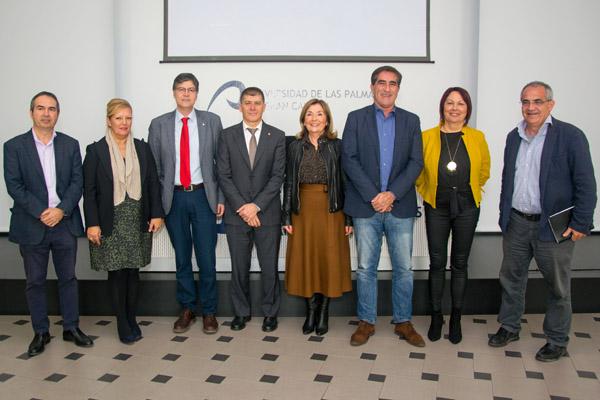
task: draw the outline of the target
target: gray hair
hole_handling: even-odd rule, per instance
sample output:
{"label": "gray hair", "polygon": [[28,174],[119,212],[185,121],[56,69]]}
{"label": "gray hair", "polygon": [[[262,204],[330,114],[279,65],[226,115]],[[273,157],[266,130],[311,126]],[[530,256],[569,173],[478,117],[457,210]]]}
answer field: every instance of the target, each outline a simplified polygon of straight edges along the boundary
{"label": "gray hair", "polygon": [[545,94],[546,100],[553,100],[553,90],[550,85],[544,82],[540,81],[533,81],[526,84],[521,91],[521,98],[522,98],[524,91],[530,87],[543,87],[545,91]]}

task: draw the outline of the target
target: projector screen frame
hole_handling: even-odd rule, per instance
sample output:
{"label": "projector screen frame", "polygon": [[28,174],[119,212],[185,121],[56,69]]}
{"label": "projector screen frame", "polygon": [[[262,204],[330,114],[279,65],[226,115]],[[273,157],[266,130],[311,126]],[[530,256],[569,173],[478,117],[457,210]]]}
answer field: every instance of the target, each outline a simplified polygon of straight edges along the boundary
{"label": "projector screen frame", "polygon": [[435,63],[431,59],[430,36],[430,0],[426,0],[426,45],[426,52],[425,56],[304,56],[282,55],[250,56],[235,55],[219,56],[214,55],[208,56],[169,56],[168,42],[169,44],[168,27],[169,23],[168,6],[169,0],[164,0],[163,17],[163,58],[159,63],[208,63],[231,62],[346,62],[369,63],[375,62],[388,63]]}

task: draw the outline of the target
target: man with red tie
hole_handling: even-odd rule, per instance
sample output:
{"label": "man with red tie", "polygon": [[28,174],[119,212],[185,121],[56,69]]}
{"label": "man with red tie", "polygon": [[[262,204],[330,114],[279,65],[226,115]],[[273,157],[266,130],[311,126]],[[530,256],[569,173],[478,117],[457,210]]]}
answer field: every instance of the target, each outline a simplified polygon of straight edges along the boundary
{"label": "man with red tie", "polygon": [[[219,328],[215,317],[217,306],[216,257],[217,230],[216,217],[222,217],[224,210],[224,200],[215,178],[216,174],[213,170],[216,156],[217,136],[222,128],[221,120],[216,114],[195,109],[199,82],[192,73],[181,73],[174,80],[172,89],[177,109],[152,119],[149,129],[149,144],[155,157],[162,193],[162,202],[166,217],[166,225],[175,253],[177,288],[177,300],[181,306],[181,312],[173,327],[173,333],[183,333],[195,322],[197,313],[202,313],[204,334],[215,334]],[[196,286],[191,261],[193,247],[199,272],[199,282]]]}

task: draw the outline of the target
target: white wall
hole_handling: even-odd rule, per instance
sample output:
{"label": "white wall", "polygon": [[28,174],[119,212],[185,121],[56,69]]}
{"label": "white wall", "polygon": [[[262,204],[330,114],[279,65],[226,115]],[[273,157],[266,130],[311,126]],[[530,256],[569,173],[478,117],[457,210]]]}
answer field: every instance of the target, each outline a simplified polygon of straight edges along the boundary
{"label": "white wall", "polygon": [[[30,0],[3,0],[0,6],[0,86],[1,90],[0,111],[2,126],[0,133],[1,143],[30,129],[29,103],[32,96],[42,90],[47,90],[57,94],[61,107],[61,111],[56,129],[79,139],[83,154],[86,145],[93,139],[104,135],[106,101],[115,93],[113,2],[105,0],[66,0],[52,1]],[[12,203],[2,182],[0,193],[0,232],[8,232],[9,208]]]}
{"label": "white wall", "polygon": [[[160,63],[163,55],[163,0],[56,0],[51,2],[39,0],[5,0],[0,7],[0,49],[3,61],[0,65],[0,111],[3,123],[0,138],[1,142],[30,128],[28,109],[30,97],[41,89],[55,91],[62,103],[58,129],[79,138],[82,147],[104,135],[105,103],[114,96],[126,97],[134,106],[134,135],[145,138],[150,119],[174,108],[171,90],[172,80],[180,71],[194,72],[201,82],[197,108],[205,109],[216,90],[225,82],[236,80],[247,86],[259,86],[267,92],[266,120],[293,135],[298,129],[298,108],[317,92],[331,104],[337,128],[342,131],[347,112],[370,103],[369,76],[378,63]],[[600,14],[600,2],[547,0],[516,1],[430,0],[431,56],[434,64],[395,64],[404,76],[397,105],[419,114],[424,129],[437,124],[439,96],[447,86],[462,85],[470,91],[475,105],[472,123],[486,133],[492,153],[492,176],[486,188],[479,227],[480,231],[497,231],[497,205],[505,134],[520,120],[518,96],[521,85],[532,79],[546,80],[556,89],[556,117],[575,123],[586,131],[597,159],[600,143],[594,136],[594,106],[599,86],[600,49],[595,42],[600,35],[600,25],[593,20]],[[239,112],[230,108],[226,100],[237,101],[238,91],[228,88],[210,109],[220,115],[225,126],[240,122]],[[3,189],[0,196],[0,232],[8,229],[10,200]],[[268,37],[254,37],[249,28],[248,35],[238,38],[249,46]],[[421,241],[416,256],[426,252],[426,244]],[[596,214],[596,225],[600,225],[600,209]],[[390,17],[381,18],[383,23],[393,23]],[[417,236],[422,228],[422,220],[417,223]],[[339,90],[341,97],[327,96]],[[294,91],[290,98],[282,95]]]}
{"label": "white wall", "polygon": [[[516,126],[521,117],[519,98],[521,87],[532,80],[543,80],[553,87],[556,104],[552,114],[557,118],[574,124],[584,131],[591,146],[597,182],[600,176],[600,138],[598,134],[598,112],[596,108],[600,86],[600,47],[597,42],[600,37],[600,25],[597,20],[600,13],[600,2],[583,0],[537,0],[533,1],[505,0],[500,2],[494,1],[482,1],[480,6],[478,111],[477,126],[485,132],[492,154],[492,176],[482,203],[482,210],[493,210],[494,212],[482,212],[478,230],[497,230],[498,208],[503,152],[506,134]],[[600,226],[600,207],[596,207],[595,220],[596,227]]]}

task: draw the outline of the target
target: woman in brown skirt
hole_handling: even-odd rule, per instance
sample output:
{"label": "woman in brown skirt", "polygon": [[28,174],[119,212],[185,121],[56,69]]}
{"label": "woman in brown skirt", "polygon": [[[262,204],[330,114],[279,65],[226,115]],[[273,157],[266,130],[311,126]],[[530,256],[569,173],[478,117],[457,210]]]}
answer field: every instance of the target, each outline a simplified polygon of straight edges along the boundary
{"label": "woman in brown skirt", "polygon": [[328,330],[328,317],[329,301],[331,297],[340,297],[345,292],[351,291],[350,262],[348,235],[352,233],[351,219],[343,214],[343,174],[340,163],[341,143],[333,129],[331,112],[326,102],[318,99],[311,99],[304,106],[300,115],[301,130],[294,141],[288,147],[287,156],[286,179],[284,187],[283,226],[288,235],[285,278],[286,288],[289,294],[304,297],[306,301],[307,311],[302,333],[307,334],[315,331],[317,335],[324,335]]}

